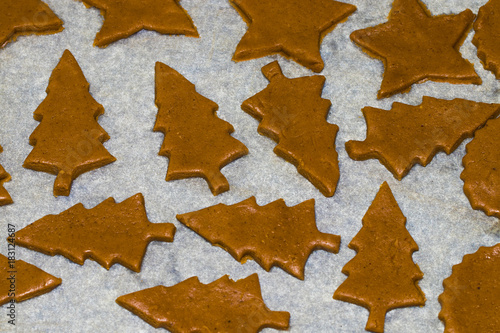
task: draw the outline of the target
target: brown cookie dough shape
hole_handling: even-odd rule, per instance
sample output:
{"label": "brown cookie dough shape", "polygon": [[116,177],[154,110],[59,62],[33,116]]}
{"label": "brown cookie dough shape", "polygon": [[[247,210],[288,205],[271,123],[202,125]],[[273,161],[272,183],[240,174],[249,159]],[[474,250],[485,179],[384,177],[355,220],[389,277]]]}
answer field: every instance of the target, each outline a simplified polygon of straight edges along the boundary
{"label": "brown cookie dough shape", "polygon": [[17,36],[21,35],[38,34],[50,34],[59,32],[63,30],[63,23],[52,11],[47,4],[40,0],[2,0],[0,3],[0,48],[4,46],[11,41],[15,40]]}
{"label": "brown cookie dough shape", "polygon": [[108,140],[109,136],[97,122],[97,118],[105,112],[103,106],[95,101],[89,92],[89,84],[77,62],[69,50],[65,50],[59,63],[53,71],[46,91],[47,97],[34,112],[34,119],[41,122],[31,135],[28,141],[34,148],[25,160],[23,167],[57,175],[54,185],[54,196],[68,196],[70,193],[72,181],[81,174],[104,166],[117,160],[106,149],[102,143]]}
{"label": "brown cookie dough shape", "polygon": [[196,177],[201,177],[206,180],[213,194],[217,195],[229,190],[229,183],[220,170],[223,166],[249,153],[247,147],[230,135],[234,130],[233,126],[227,122],[217,117],[215,113],[218,108],[217,104],[196,92],[194,85],[176,71],[163,63],[156,62],[156,103],[158,110],[154,131],[163,132],[165,136],[159,155],[169,158],[169,162],[166,181]]}
{"label": "brown cookie dough shape", "polygon": [[479,9],[477,18],[474,24],[475,33],[472,42],[477,48],[477,55],[482,62],[485,69],[493,72],[497,79],[500,80],[500,0],[491,0]]}
{"label": "brown cookie dough shape", "polygon": [[500,315],[500,243],[490,247],[480,247],[477,253],[464,255],[462,263],[453,266],[451,276],[443,281],[444,291],[439,297],[439,301],[442,307],[438,317],[445,323],[445,333],[474,332],[489,332],[493,333],[500,332]]}
{"label": "brown cookie dough shape", "polygon": [[366,308],[371,312],[365,329],[374,332],[383,332],[386,313],[392,309],[411,306],[423,306],[425,302],[425,296],[418,285],[418,280],[423,279],[423,274],[412,259],[412,253],[418,250],[417,245],[405,227],[406,219],[399,207],[387,183],[384,182],[370,207],[363,218],[363,227],[351,241],[349,247],[357,252],[356,256],[344,266],[342,273],[348,276],[335,292],[333,298],[339,300],[356,304]]}
{"label": "brown cookie dough shape", "polygon": [[179,221],[200,235],[212,244],[220,246],[231,254],[236,260],[243,262],[250,257],[254,259],[268,272],[273,266],[278,266],[293,276],[302,280],[304,279],[304,268],[309,255],[315,250],[319,249],[331,252],[338,253],[340,242],[340,236],[318,232],[315,221],[315,215],[314,198],[292,207],[287,207],[283,199],[275,201],[264,206],[258,206],[254,196],[239,203],[230,206],[220,204],[194,212],[177,215]]}
{"label": "brown cookie dough shape", "polygon": [[242,109],[261,122],[257,132],[270,138],[279,144],[273,149],[276,154],[296,166],[299,173],[306,178],[326,196],[329,197],[334,195],[339,176],[338,156],[335,147],[335,141],[338,130],[338,125],[327,123],[326,118],[331,104],[329,100],[320,98],[325,81],[325,77],[319,75],[289,79],[284,76],[277,61],[263,67],[262,72],[270,82],[265,89],[242,103]]}
{"label": "brown cookie dough shape", "polygon": [[282,0],[264,1],[242,0],[229,0],[248,25],[248,29],[237,46],[233,59],[235,61],[244,61],[278,53],[297,62],[315,72],[321,72],[324,67],[324,63],[321,57],[320,50],[321,39],[340,22],[353,13],[356,9],[354,5],[331,0]]}
{"label": "brown cookie dough shape", "polygon": [[393,103],[391,111],[367,107],[362,109],[367,125],[367,136],[365,141],[347,141],[346,150],[351,158],[358,160],[377,159],[400,181],[417,162],[425,167],[440,150],[449,154],[455,150],[464,139],[471,137],[476,129],[484,125],[488,119],[496,117],[500,114],[500,104],[489,104],[470,101],[462,99],[444,100],[424,96],[421,104],[417,106],[408,105],[400,103]]}
{"label": "brown cookie dough shape", "polygon": [[272,328],[282,330],[288,329],[290,316],[289,312],[272,311],[267,308],[262,298],[258,275],[252,274],[246,278],[236,281],[231,280],[227,275],[209,284],[201,284],[196,276],[171,287],[159,286],[139,291],[119,297],[115,302],[140,317],[155,328],[163,327],[173,333],[194,332],[258,332],[265,328]]}
{"label": "brown cookie dough shape", "polygon": [[62,280],[47,273],[33,265],[20,260],[10,260],[0,253],[0,305],[13,301],[17,302],[21,302],[41,295],[49,292],[61,284]]}
{"label": "brown cookie dough shape", "polygon": [[500,219],[500,117],[487,122],[484,128],[476,131],[474,138],[466,147],[466,154],[463,159],[464,170],[461,175],[461,178],[464,182],[464,192],[468,198],[473,209],[479,209],[485,212],[489,216],[494,216]]}
{"label": "brown cookie dough shape", "polygon": [[181,7],[178,0],[129,0],[125,1],[107,0],[80,0],[89,7],[95,7],[101,10],[104,20],[101,30],[97,34],[94,42],[94,46],[105,47],[111,43],[128,37],[144,29],[158,32],[162,34],[173,35],[184,35],[192,37],[198,37],[198,32],[187,12]]}
{"label": "brown cookie dough shape", "polygon": [[475,71],[473,65],[461,56],[459,49],[465,39],[475,17],[473,13],[468,9],[456,15],[446,15],[432,16],[420,0],[394,0],[388,22],[379,25],[355,31],[351,35],[351,39],[368,53],[384,61],[385,69],[383,80],[377,98],[383,98],[398,93],[408,91],[414,83],[420,83],[428,80],[460,84],[482,84],[481,80]]}
{"label": "brown cookie dough shape", "polygon": [[139,193],[118,204],[112,197],[107,199],[92,209],[87,209],[80,203],[57,215],[48,215],[36,221],[17,232],[15,240],[17,245],[31,249],[52,256],[59,254],[78,264],[83,265],[86,259],[92,259],[107,269],[116,263],[120,264],[133,271],[139,272],[148,244],[152,241],[172,242],[176,227],[170,223],[152,223],[147,219],[143,195]]}
{"label": "brown cookie dough shape", "polygon": [[[4,168],[0,164],[0,206],[11,204],[13,203],[13,201],[10,195],[4,187],[3,184],[6,182],[10,181],[11,177],[10,174],[7,173]],[[3,149],[0,145],[0,153],[3,152]]]}

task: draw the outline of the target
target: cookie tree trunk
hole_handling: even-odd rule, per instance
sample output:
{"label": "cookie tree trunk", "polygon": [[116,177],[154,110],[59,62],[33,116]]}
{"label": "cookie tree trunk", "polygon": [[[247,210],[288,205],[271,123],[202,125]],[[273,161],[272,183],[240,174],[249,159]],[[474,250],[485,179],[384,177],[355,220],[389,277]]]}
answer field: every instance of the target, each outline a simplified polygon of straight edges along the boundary
{"label": "cookie tree trunk", "polygon": [[89,85],[73,55],[67,49],[51,75],[47,91],[47,97],[39,106],[34,113],[35,120],[40,121],[40,125],[35,129],[30,137],[30,144],[34,146],[33,150],[25,160],[24,167],[57,175],[54,185],[54,195],[69,195],[72,182],[80,174],[105,165],[117,160],[103,147],[102,143],[110,138],[97,122],[97,118],[104,113],[103,107],[93,99],[89,92]]}

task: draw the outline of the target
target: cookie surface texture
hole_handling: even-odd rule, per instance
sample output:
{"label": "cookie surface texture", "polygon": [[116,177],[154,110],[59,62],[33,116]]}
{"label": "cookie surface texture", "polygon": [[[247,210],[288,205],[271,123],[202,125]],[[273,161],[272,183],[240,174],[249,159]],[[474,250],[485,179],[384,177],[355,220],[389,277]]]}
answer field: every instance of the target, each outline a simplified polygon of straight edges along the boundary
{"label": "cookie surface texture", "polygon": [[23,167],[57,175],[54,185],[54,196],[69,196],[73,180],[83,173],[99,168],[116,160],[106,149],[102,143],[110,137],[97,122],[97,118],[105,112],[101,104],[97,103],[89,93],[89,84],[86,80],[76,60],[70,52],[66,49],[59,63],[53,71],[46,90],[47,96],[34,112],[34,119],[40,122],[29,138],[29,142],[34,148],[25,160]]}
{"label": "cookie surface texture", "polygon": [[116,301],[119,305],[136,314],[155,328],[163,327],[173,333],[194,332],[258,332],[264,328],[272,328],[282,330],[288,329],[290,316],[289,312],[272,311],[267,308],[262,298],[259,280],[257,274],[253,274],[244,279],[232,281],[227,275],[209,284],[201,284],[196,276],[171,287],[159,286],[139,291],[119,297]]}
{"label": "cookie surface texture", "polygon": [[63,30],[63,23],[43,1],[39,0],[2,0],[0,3],[0,48],[4,46],[11,41],[15,40],[17,36],[21,35],[38,34],[49,34],[59,32]]}
{"label": "cookie surface texture", "polygon": [[248,29],[237,46],[233,59],[235,61],[243,61],[262,57],[278,53],[297,62],[315,72],[321,72],[324,67],[320,52],[321,39],[340,22],[345,19],[355,11],[356,7],[349,4],[331,0],[264,0],[260,1],[246,0],[229,0],[248,25]]}
{"label": "cookie surface texture", "polygon": [[476,253],[465,255],[461,264],[453,266],[451,276],[443,281],[444,291],[439,297],[439,301],[442,307],[439,317],[445,324],[445,333],[478,332],[500,332],[500,318],[499,314],[500,308],[500,243],[491,247],[481,247]]}
{"label": "cookie surface texture", "polygon": [[352,40],[371,55],[383,60],[385,68],[382,84],[378,94],[378,98],[384,98],[410,89],[411,85],[428,80],[443,82],[469,84],[481,84],[481,80],[474,70],[473,65],[462,57],[459,51],[460,46],[467,35],[475,16],[469,9],[455,15],[446,15],[432,16],[420,0],[394,0],[388,22],[376,26],[354,31],[351,35]]}
{"label": "cookie surface texture", "polygon": [[227,122],[217,117],[215,113],[218,108],[217,104],[196,92],[195,86],[175,70],[164,64],[157,62],[156,67],[156,103],[158,110],[154,131],[164,132],[165,138],[158,155],[169,157],[169,163],[166,177],[166,181],[196,177],[201,177],[206,180],[213,194],[217,195],[229,190],[229,183],[220,170],[223,166],[249,153],[247,147],[230,135],[234,130],[233,126]]}
{"label": "cookie surface texture", "polygon": [[220,246],[231,254],[236,260],[243,262],[249,257],[254,258],[267,272],[274,266],[278,266],[290,274],[300,279],[304,279],[304,268],[309,255],[315,250],[323,249],[330,252],[337,253],[340,245],[340,236],[319,232],[316,226],[315,215],[314,198],[289,208],[282,199],[273,202],[263,206],[258,206],[254,196],[239,203],[230,206],[220,204],[197,211],[176,216],[179,221],[200,235],[212,244]]}
{"label": "cookie surface texture", "polygon": [[92,209],[87,209],[80,203],[57,215],[48,215],[38,220],[15,233],[16,245],[24,247],[53,256],[59,254],[78,264],[83,265],[86,259],[92,259],[107,269],[116,263],[120,264],[135,272],[139,272],[148,244],[152,241],[172,242],[176,227],[170,223],[150,223],[146,214],[143,195],[139,193],[118,204],[112,197],[107,199]]}
{"label": "cookie surface texture", "polygon": [[394,102],[390,111],[368,107],[362,109],[367,125],[367,136],[365,141],[348,141],[345,146],[350,157],[356,160],[378,159],[398,180],[402,179],[416,163],[425,167],[440,150],[449,154],[455,150],[464,139],[472,137],[475,130],[485,124],[488,119],[496,117],[500,114],[500,104],[492,104],[480,103],[461,99],[445,100],[424,96],[421,104],[416,106]]}
{"label": "cookie surface texture", "polygon": [[5,256],[0,253],[0,305],[10,302],[21,302],[41,295],[49,292],[61,284],[62,280],[47,273],[33,265],[20,260],[10,260]]}
{"label": "cookie surface texture", "polygon": [[[9,173],[6,172],[2,165],[0,165],[0,206],[11,204],[13,203],[13,201],[10,195],[3,185],[6,182],[10,181],[11,177]],[[0,153],[3,152],[3,149],[0,145]]]}
{"label": "cookie surface texture", "polygon": [[494,73],[496,79],[500,80],[500,0],[491,0],[479,9],[477,18],[474,24],[475,33],[472,42],[477,48],[477,54],[483,64],[484,68]]}
{"label": "cookie surface texture", "polygon": [[344,266],[341,272],[348,276],[347,278],[334,293],[334,298],[343,301],[353,303],[368,309],[370,313],[365,330],[383,333],[386,313],[392,309],[411,306],[423,306],[426,298],[418,285],[418,280],[423,279],[423,274],[412,259],[412,253],[418,250],[418,247],[406,228],[406,219],[399,207],[387,183],[384,182],[370,207],[363,218],[363,227],[351,241],[349,247],[357,252],[356,256]]}
{"label": "cookie surface texture", "polygon": [[101,29],[97,34],[94,42],[94,46],[105,47],[118,40],[126,38],[144,29],[158,32],[162,34],[173,35],[184,35],[192,37],[198,37],[198,32],[187,12],[181,7],[178,0],[81,0],[88,6],[100,9],[104,19]]}
{"label": "cookie surface texture", "polygon": [[466,154],[462,161],[464,168],[460,178],[464,181],[464,192],[470,201],[472,208],[482,210],[489,216],[494,216],[500,219],[500,118],[489,120],[484,127],[476,132],[474,138],[466,147]]}
{"label": "cookie surface texture", "polygon": [[325,77],[319,75],[289,79],[284,76],[277,61],[263,67],[262,72],[270,82],[265,89],[243,102],[242,109],[259,121],[258,132],[270,138],[279,144],[273,149],[276,154],[296,166],[299,173],[311,182],[324,195],[329,197],[334,195],[339,177],[338,155],[335,149],[335,140],[339,127],[334,124],[330,124],[326,120],[331,104],[329,100],[321,98],[322,91],[325,81]]}

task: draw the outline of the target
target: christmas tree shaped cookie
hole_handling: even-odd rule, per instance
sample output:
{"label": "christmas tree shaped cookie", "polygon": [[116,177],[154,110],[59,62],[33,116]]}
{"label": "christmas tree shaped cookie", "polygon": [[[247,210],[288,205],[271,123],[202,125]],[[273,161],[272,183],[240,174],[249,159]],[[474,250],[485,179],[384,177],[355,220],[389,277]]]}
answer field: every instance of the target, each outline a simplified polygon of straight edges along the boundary
{"label": "christmas tree shaped cookie", "polygon": [[273,266],[278,266],[290,274],[300,279],[304,279],[304,268],[309,255],[315,250],[320,249],[335,253],[339,251],[340,236],[318,232],[315,222],[314,198],[293,207],[287,207],[284,200],[280,199],[264,206],[258,206],[254,196],[244,201],[230,206],[220,204],[194,212],[177,215],[179,221],[199,234],[214,245],[220,246],[227,251],[237,260],[241,262],[250,257],[254,259],[268,272]]}
{"label": "christmas tree shaped cookie", "polygon": [[354,12],[357,8],[351,4],[330,0],[283,0],[263,1],[241,0],[229,0],[248,25],[248,30],[242,38],[237,47],[233,57],[233,61],[244,61],[278,53],[293,60],[306,67],[316,72],[320,72],[325,67],[320,52],[320,45],[324,36],[333,29],[336,25]]}
{"label": "christmas tree shaped cookie", "polygon": [[432,16],[423,3],[419,0],[394,0],[388,21],[379,25],[355,31],[351,35],[351,39],[370,54],[382,59],[385,67],[385,71],[378,98],[383,98],[398,93],[408,91],[414,83],[420,83],[427,80],[460,84],[481,84],[481,79],[475,71],[473,65],[461,56],[459,49],[466,37],[474,19],[475,15],[468,9],[456,15],[446,15]]}
{"label": "christmas tree shaped cookie", "polygon": [[265,328],[272,328],[282,330],[288,329],[290,314],[286,312],[271,311],[266,306],[262,298],[259,280],[257,274],[253,274],[244,279],[232,281],[227,275],[209,284],[201,284],[197,277],[193,277],[171,287],[159,286],[139,291],[119,297],[116,301],[119,305],[136,314],[155,328],[163,327],[173,333],[194,332],[258,332]]}
{"label": "christmas tree shaped cookie", "polygon": [[260,121],[258,132],[263,135],[268,136],[279,144],[273,149],[276,154],[296,166],[299,173],[305,177],[325,195],[329,197],[334,195],[339,176],[338,157],[335,147],[335,141],[339,126],[327,122],[326,119],[331,103],[327,100],[320,97],[326,78],[320,75],[290,79],[284,76],[277,61],[263,67],[262,72],[270,82],[265,89],[242,103],[242,109]]}
{"label": "christmas tree shaped cookie", "polygon": [[460,178],[464,181],[464,192],[470,201],[472,208],[482,210],[489,216],[495,216],[500,219],[500,121],[500,117],[487,122],[484,128],[477,131],[474,138],[466,147],[467,152],[462,161],[464,168]]}
{"label": "christmas tree shaped cookie", "polygon": [[63,23],[42,0],[2,0],[0,3],[0,48],[5,46],[9,42],[16,39],[17,35],[44,34],[56,33],[63,30]]}
{"label": "christmas tree shaped cookie", "polygon": [[0,253],[0,305],[10,302],[21,302],[41,295],[49,292],[61,284],[62,280],[53,276],[34,266],[21,260],[10,260]]}
{"label": "christmas tree shaped cookie", "polygon": [[366,330],[383,333],[386,313],[392,309],[411,306],[423,306],[425,302],[425,297],[417,283],[424,276],[412,259],[412,253],[418,250],[417,245],[405,227],[406,219],[399,207],[387,183],[384,182],[369,209],[363,218],[363,227],[348,246],[357,252],[356,256],[344,266],[342,271],[348,277],[335,292],[333,298],[355,304],[367,308],[370,312]]}
{"label": "christmas tree shaped cookie", "polygon": [[465,255],[461,264],[453,266],[452,275],[443,281],[444,291],[439,297],[442,309],[438,316],[445,323],[445,333],[472,332],[500,332],[500,318],[499,314],[500,308],[500,243],[491,247],[481,247],[476,253]]}
{"label": "christmas tree shaped cookie", "polygon": [[229,190],[229,183],[220,170],[224,166],[248,153],[248,149],[239,141],[230,135],[234,130],[232,125],[217,117],[215,113],[218,108],[217,104],[197,93],[194,85],[175,70],[159,62],[156,65],[156,103],[158,110],[154,131],[162,132],[165,136],[159,155],[169,157],[169,164],[166,177],[167,181],[192,177],[203,177],[207,182],[213,194],[217,195]]}
{"label": "christmas tree shaped cookie", "polygon": [[94,45],[100,47],[105,47],[111,43],[121,39],[126,38],[144,29],[149,30],[156,31],[162,34],[184,35],[194,37],[198,37],[197,30],[188,14],[179,4],[179,0],[129,0],[125,1],[109,0],[82,0],[87,6],[99,8],[104,18],[103,26],[96,36]]}
{"label": "christmas tree shaped cookie", "polygon": [[16,244],[52,256],[59,254],[78,264],[83,265],[86,259],[92,259],[107,269],[116,263],[120,264],[136,272],[140,271],[143,258],[148,244],[152,241],[172,242],[176,227],[170,223],[150,223],[146,214],[143,195],[139,193],[120,203],[116,203],[113,198],[108,198],[97,206],[91,209],[87,209],[80,203],[57,215],[48,215],[18,231],[15,236]]}
{"label": "christmas tree shaped cookie", "polygon": [[[4,187],[3,185],[4,183],[9,181],[11,178],[10,174],[7,173],[4,168],[0,164],[0,206],[7,205],[13,203],[12,199],[10,195]],[[3,149],[0,145],[0,154],[3,150]]]}
{"label": "christmas tree shaped cookie", "polygon": [[477,55],[481,60],[485,69],[489,70],[494,73],[497,79],[500,80],[500,0],[490,0],[483,6],[479,10],[477,18],[474,24],[475,33],[472,42],[477,48]]}
{"label": "christmas tree shaped cookie", "polygon": [[25,161],[23,167],[31,169],[51,173],[57,175],[54,185],[54,196],[66,196],[70,194],[72,181],[82,173],[104,166],[116,160],[104,147],[102,143],[110,137],[97,122],[97,118],[104,113],[104,108],[92,98],[89,92],[89,84],[86,80],[77,62],[70,51],[66,50],[57,66],[52,72],[47,90],[47,97],[34,112],[34,119],[41,122],[30,136],[30,143],[34,148]]}
{"label": "christmas tree shaped cookie", "polygon": [[493,104],[479,103],[462,99],[444,100],[424,96],[421,104],[417,106],[408,105],[400,103],[393,103],[391,112],[366,106],[363,110],[367,125],[367,137],[365,141],[347,141],[346,150],[351,158],[358,160],[364,160],[376,158],[400,181],[416,163],[426,166],[439,151],[445,151],[448,155],[455,150],[464,139],[471,137],[476,129],[484,125],[488,119],[493,118],[500,114],[500,104]]}

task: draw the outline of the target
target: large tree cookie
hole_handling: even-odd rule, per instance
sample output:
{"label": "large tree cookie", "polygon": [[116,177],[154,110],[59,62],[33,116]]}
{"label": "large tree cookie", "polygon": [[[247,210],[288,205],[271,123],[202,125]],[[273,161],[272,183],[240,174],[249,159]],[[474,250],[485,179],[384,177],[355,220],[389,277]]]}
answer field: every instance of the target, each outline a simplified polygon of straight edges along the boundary
{"label": "large tree cookie", "polygon": [[320,190],[322,194],[329,197],[334,195],[339,177],[338,155],[335,149],[335,141],[338,130],[338,125],[327,123],[326,118],[332,102],[321,97],[322,90],[325,82],[325,77],[319,75],[289,79],[284,76],[277,61],[263,67],[262,72],[270,82],[265,89],[243,102],[242,109],[261,122],[258,127],[258,133],[269,137],[279,144],[274,149],[275,153],[297,167],[298,172],[306,178]]}
{"label": "large tree cookie", "polygon": [[273,266],[278,266],[290,274],[300,279],[304,279],[304,268],[309,255],[315,250],[320,249],[335,253],[339,252],[340,236],[319,232],[316,226],[315,215],[314,198],[292,207],[288,207],[282,199],[275,201],[264,206],[258,206],[254,196],[244,201],[230,206],[220,204],[197,211],[176,216],[178,220],[214,245],[218,245],[230,253],[236,260],[243,262],[250,257],[254,259],[268,272]]}
{"label": "large tree cookie", "polygon": [[171,287],[159,286],[139,291],[119,297],[115,302],[140,317],[155,328],[163,327],[173,333],[196,332],[243,332],[256,333],[265,328],[272,328],[282,330],[288,329],[290,316],[289,312],[272,311],[267,308],[262,298],[259,280],[257,274],[253,274],[244,279],[233,281],[227,275],[209,284],[201,284],[197,277],[193,277]]}
{"label": "large tree cookie", "polygon": [[481,247],[475,254],[464,255],[462,263],[453,266],[451,276],[443,281],[444,292],[438,297],[442,307],[439,317],[445,324],[445,333],[459,333],[463,332],[494,333],[500,332],[500,243],[491,247]]}
{"label": "large tree cookie", "polygon": [[418,280],[423,279],[423,274],[412,259],[412,253],[418,250],[418,247],[406,228],[406,219],[399,207],[387,183],[384,182],[370,207],[363,218],[363,227],[351,241],[349,247],[357,252],[356,256],[344,266],[342,272],[348,277],[335,292],[333,298],[355,304],[369,309],[370,313],[365,330],[383,333],[386,313],[392,309],[411,306],[423,306],[425,302],[425,296],[418,285]]}
{"label": "large tree cookie", "polygon": [[21,302],[41,295],[49,292],[61,284],[62,280],[47,273],[33,265],[17,259],[10,259],[0,253],[0,305],[10,302]]}
{"label": "large tree cookie", "polygon": [[151,223],[147,218],[143,196],[139,193],[120,203],[116,203],[113,198],[108,198],[97,206],[91,209],[87,209],[80,203],[57,215],[47,215],[15,233],[16,244],[52,256],[59,254],[78,264],[83,265],[86,259],[92,259],[107,269],[116,263],[120,264],[138,273],[148,245],[151,241],[173,242],[175,227],[172,223]]}
{"label": "large tree cookie", "polygon": [[4,46],[11,41],[15,40],[17,36],[21,35],[38,34],[50,34],[59,32],[63,30],[63,23],[52,11],[45,3],[40,0],[1,0],[0,5],[0,48]]}
{"label": "large tree cookie", "polygon": [[144,29],[158,32],[162,34],[175,35],[184,35],[192,37],[198,37],[198,32],[187,12],[181,7],[178,0],[128,0],[124,1],[112,0],[80,0],[89,7],[95,7],[101,10],[104,20],[101,30],[97,34],[94,43],[95,46],[104,47],[115,41],[126,38]]}
{"label": "large tree cookie", "polygon": [[169,163],[166,177],[167,181],[192,177],[201,177],[206,180],[213,194],[216,195],[229,190],[229,183],[220,170],[224,166],[248,153],[246,146],[230,135],[234,130],[233,126],[227,122],[217,117],[215,113],[218,108],[217,104],[196,92],[195,86],[175,70],[159,62],[156,65],[156,103],[158,110],[154,131],[162,132],[165,136],[159,155],[169,157]]}
{"label": "large tree cookie", "polygon": [[425,167],[440,150],[449,154],[455,150],[464,139],[471,137],[476,129],[484,125],[488,119],[496,117],[500,114],[500,104],[493,104],[479,103],[462,99],[444,100],[424,96],[421,104],[417,106],[408,105],[394,102],[390,111],[370,107],[366,107],[362,109],[367,125],[367,136],[365,141],[348,141],[345,146],[350,157],[356,160],[378,159],[400,181],[417,162]]}
{"label": "large tree cookie", "polygon": [[34,148],[24,162],[23,167],[57,175],[53,191],[55,196],[69,196],[73,180],[83,173],[99,168],[116,160],[106,149],[102,143],[110,137],[97,122],[97,118],[105,112],[103,106],[95,101],[89,92],[89,84],[77,62],[70,51],[66,50],[59,63],[53,71],[46,90],[47,96],[34,112],[34,119],[41,122],[29,137],[29,142]]}
{"label": "large tree cookie", "polygon": [[235,61],[244,61],[278,53],[293,60],[306,67],[316,72],[320,72],[325,67],[320,52],[321,41],[326,34],[334,29],[335,25],[345,19],[355,11],[356,7],[349,4],[331,0],[264,0],[260,1],[248,0],[229,0],[248,25],[248,29],[237,46],[233,59]]}
{"label": "large tree cookie", "polygon": [[486,122],[485,127],[477,131],[474,138],[466,147],[467,152],[462,161],[464,168],[460,178],[464,181],[464,191],[471,204],[472,208],[482,210],[489,216],[495,216],[500,219],[500,118]]}
{"label": "large tree cookie", "polygon": [[378,98],[383,98],[391,95],[409,90],[412,84],[430,80],[440,82],[471,84],[482,84],[481,80],[474,70],[473,65],[462,57],[458,50],[466,37],[474,19],[475,15],[468,9],[456,15],[446,15],[432,16],[420,0],[394,0],[388,22],[372,27],[355,31],[351,35],[351,39],[370,54],[383,60],[385,67],[385,71]]}
{"label": "large tree cookie", "polygon": [[496,78],[500,80],[500,0],[491,0],[480,8],[474,26],[475,33],[472,42],[477,48],[477,55],[481,60],[485,69],[489,70],[495,74]]}
{"label": "large tree cookie", "polygon": [[[13,201],[10,195],[3,185],[6,182],[10,181],[11,177],[9,173],[6,172],[4,168],[0,164],[0,206],[11,204],[13,203]],[[3,149],[0,145],[0,154],[3,150]]]}

